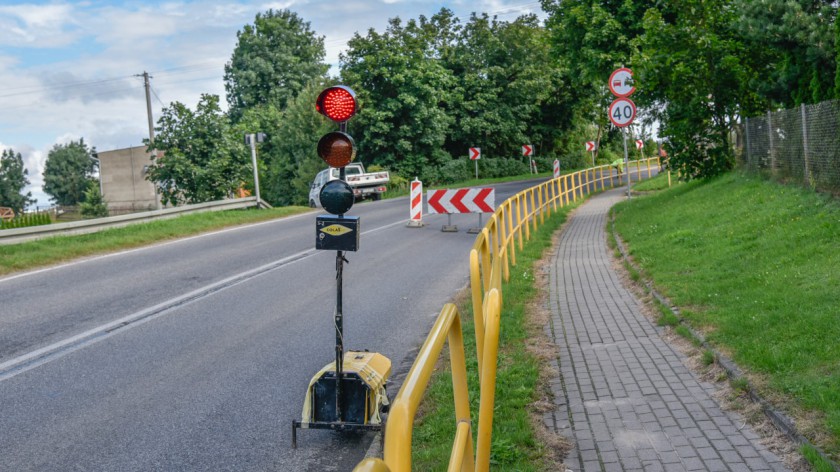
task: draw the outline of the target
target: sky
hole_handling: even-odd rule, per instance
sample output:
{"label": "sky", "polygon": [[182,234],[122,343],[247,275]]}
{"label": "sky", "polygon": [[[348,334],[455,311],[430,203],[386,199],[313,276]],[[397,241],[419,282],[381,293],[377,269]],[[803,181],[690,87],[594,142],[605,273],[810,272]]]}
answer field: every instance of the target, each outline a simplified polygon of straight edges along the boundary
{"label": "sky", "polygon": [[22,154],[30,182],[29,190],[40,208],[50,206],[50,197],[42,192],[42,173],[49,150],[55,145],[81,139],[101,152],[141,145],[148,136],[148,122],[142,73],[150,73],[152,115],[156,122],[163,108],[176,100],[194,109],[202,93],[218,94],[225,105],[224,68],[236,45],[236,33],[254,21],[256,14],[271,9],[290,9],[310,24],[310,29],[325,39],[326,59],[332,76],[338,76],[338,58],[355,32],[365,35],[370,28],[382,33],[389,18],[416,19],[421,15],[430,17],[445,6],[465,22],[472,12],[484,12],[510,22],[521,14],[534,13],[545,19],[539,1],[517,0],[432,1],[410,0],[331,0],[241,1],[234,0],[178,1],[136,0],[38,1],[18,3],[14,0],[0,0],[0,149],[11,149]]}

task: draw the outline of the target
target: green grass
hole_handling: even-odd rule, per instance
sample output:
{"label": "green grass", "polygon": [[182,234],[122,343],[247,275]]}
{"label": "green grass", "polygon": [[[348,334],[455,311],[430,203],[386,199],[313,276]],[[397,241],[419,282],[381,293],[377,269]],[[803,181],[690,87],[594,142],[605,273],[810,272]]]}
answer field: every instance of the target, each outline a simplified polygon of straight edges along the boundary
{"label": "green grass", "polygon": [[627,244],[632,256],[648,278],[679,307],[687,322],[704,332],[706,339],[756,376],[764,393],[783,402],[790,411],[815,413],[819,419],[811,436],[827,438],[818,444],[836,461],[840,456],[840,284],[840,206],[836,200],[796,187],[784,186],[734,172],[710,182],[693,182],[617,205],[615,228]]}
{"label": "green grass", "polygon": [[[534,265],[542,256],[543,251],[551,245],[552,234],[565,219],[570,206],[550,217],[536,232],[531,231],[531,240],[522,251],[517,252],[517,267],[511,267],[510,282],[504,285],[504,305],[501,317],[500,349],[491,450],[491,466],[494,471],[547,471],[547,452],[544,445],[535,437],[528,413],[530,406],[538,397],[538,385],[541,362],[525,348],[529,334],[526,318],[526,307],[539,293],[535,284]],[[418,419],[413,440],[413,471],[444,471],[450,456],[455,430],[452,384],[448,361],[448,354],[444,354],[447,368],[434,374],[422,408],[424,414]],[[467,302],[459,308],[463,322],[474,430],[477,426],[479,402],[474,330],[471,305]]]}
{"label": "green grass", "polygon": [[[640,192],[646,192],[663,190],[669,188],[668,182],[669,180],[667,171],[663,171],[654,177],[642,181],[637,183],[633,184],[633,190]],[[676,175],[671,175],[671,187],[679,184],[676,178]]]}
{"label": "green grass", "polygon": [[226,227],[274,219],[310,210],[303,207],[284,207],[264,210],[238,210],[196,213],[173,218],[144,223],[82,235],[58,236],[22,243],[9,245],[0,245],[0,275],[5,275],[13,272],[41,267],[82,257],[146,245],[201,233]]}

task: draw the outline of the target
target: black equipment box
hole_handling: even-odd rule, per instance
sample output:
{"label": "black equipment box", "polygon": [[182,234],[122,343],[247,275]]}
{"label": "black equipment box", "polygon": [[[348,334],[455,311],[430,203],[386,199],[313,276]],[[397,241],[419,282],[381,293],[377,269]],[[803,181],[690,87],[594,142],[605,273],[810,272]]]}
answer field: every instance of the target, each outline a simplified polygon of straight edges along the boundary
{"label": "black equipment box", "polygon": [[[372,393],[369,386],[355,373],[343,373],[341,383],[341,391],[343,410],[343,421],[348,423],[367,424],[371,406]],[[334,371],[325,373],[313,386],[312,392],[313,400],[313,418],[315,422],[334,422],[339,421],[336,414],[336,375]]]}
{"label": "black equipment box", "polygon": [[359,246],[360,220],[359,216],[342,216],[325,215],[316,217],[316,249],[323,250],[357,251]]}

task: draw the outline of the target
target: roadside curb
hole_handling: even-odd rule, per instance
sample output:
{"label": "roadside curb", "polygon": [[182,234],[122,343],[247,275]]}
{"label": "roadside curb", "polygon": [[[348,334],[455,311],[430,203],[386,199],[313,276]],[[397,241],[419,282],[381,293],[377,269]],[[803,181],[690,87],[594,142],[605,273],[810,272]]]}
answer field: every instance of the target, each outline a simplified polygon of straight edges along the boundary
{"label": "roadside curb", "polygon": [[[656,290],[652,282],[643,276],[638,280],[644,285],[645,289],[674,315],[682,326],[698,341],[703,348],[713,353],[715,360],[723,369],[730,380],[742,382],[746,385],[745,391],[748,395],[751,401],[759,405],[763,413],[776,428],[792,441],[801,446],[807,446],[811,448],[828,464],[837,472],[840,472],[840,465],[833,461],[819,448],[813,444],[798,431],[790,418],[758,394],[752,384],[744,375],[742,370],[730,359],[722,354],[708,343],[703,335],[691,327],[683,318],[679,309],[666,297]],[[623,242],[615,230],[614,226],[615,220],[612,210],[609,216],[609,232],[621,255],[622,262],[640,274],[644,273],[641,268],[632,261]]]}

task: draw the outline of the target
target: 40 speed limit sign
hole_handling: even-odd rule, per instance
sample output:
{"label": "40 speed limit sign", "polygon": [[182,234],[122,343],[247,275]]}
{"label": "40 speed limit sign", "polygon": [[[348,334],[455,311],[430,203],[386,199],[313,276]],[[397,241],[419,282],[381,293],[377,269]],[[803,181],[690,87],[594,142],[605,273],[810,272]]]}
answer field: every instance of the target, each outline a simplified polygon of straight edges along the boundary
{"label": "40 speed limit sign", "polygon": [[628,98],[619,98],[614,100],[609,107],[609,118],[615,126],[620,128],[628,126],[634,121],[636,114],[636,107],[634,102]]}

